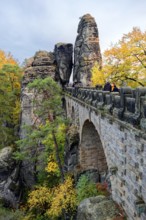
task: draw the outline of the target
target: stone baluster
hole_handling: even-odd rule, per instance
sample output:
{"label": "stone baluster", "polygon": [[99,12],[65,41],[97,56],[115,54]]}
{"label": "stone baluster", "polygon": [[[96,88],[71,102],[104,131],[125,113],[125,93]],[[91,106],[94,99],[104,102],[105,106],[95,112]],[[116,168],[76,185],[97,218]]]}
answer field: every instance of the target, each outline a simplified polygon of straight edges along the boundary
{"label": "stone baluster", "polygon": [[78,88],[78,90],[76,96],[78,99],[81,99],[81,88]]}
{"label": "stone baluster", "polygon": [[83,100],[84,94],[84,89],[79,90],[81,91],[80,100]]}
{"label": "stone baluster", "polygon": [[87,96],[87,90],[85,88],[84,91],[83,101],[85,101],[85,100]]}
{"label": "stone baluster", "polygon": [[98,105],[100,101],[99,93],[100,95],[101,91],[101,90],[96,90],[96,101],[94,103],[94,107],[98,108]]}
{"label": "stone baluster", "polygon": [[97,91],[95,90],[94,89],[92,97],[92,101],[91,105],[94,107],[96,107],[97,97]]}
{"label": "stone baluster", "polygon": [[87,91],[86,94],[86,98],[84,100],[87,104],[90,98],[90,90],[85,90]]}
{"label": "stone baluster", "polygon": [[114,92],[116,93],[112,93],[112,97],[113,107],[113,114],[115,117],[119,117],[120,116],[121,102],[121,97],[118,92]]}
{"label": "stone baluster", "polygon": [[118,115],[119,119],[123,119],[123,116],[125,109],[126,104],[125,106],[126,97],[133,97],[133,90],[129,87],[123,87],[121,88],[120,89],[120,98],[121,96],[120,101],[120,108],[118,112]]}
{"label": "stone baluster", "polygon": [[142,101],[141,108],[141,114],[140,125],[141,129],[145,131],[146,133],[146,96],[144,97],[142,97],[141,100]]}
{"label": "stone baluster", "polygon": [[125,110],[123,116],[124,120],[134,125],[137,124],[137,119],[136,121],[134,117],[135,113],[135,109],[136,99],[131,97],[125,97]]}
{"label": "stone baluster", "polygon": [[104,108],[105,112],[113,114],[112,113],[113,105],[111,93],[110,92],[106,92],[105,97],[105,104]]}
{"label": "stone baluster", "polygon": [[[145,94],[146,88],[142,88],[141,90],[141,94],[138,88],[138,92],[137,96],[138,100],[135,101],[137,101],[136,104],[136,111],[139,107],[140,111],[140,125],[141,129],[145,131],[146,133],[146,92]],[[139,95],[140,94],[143,96],[139,97]]]}
{"label": "stone baluster", "polygon": [[90,90],[89,93],[89,97],[88,104],[92,105],[93,95],[94,90]]}

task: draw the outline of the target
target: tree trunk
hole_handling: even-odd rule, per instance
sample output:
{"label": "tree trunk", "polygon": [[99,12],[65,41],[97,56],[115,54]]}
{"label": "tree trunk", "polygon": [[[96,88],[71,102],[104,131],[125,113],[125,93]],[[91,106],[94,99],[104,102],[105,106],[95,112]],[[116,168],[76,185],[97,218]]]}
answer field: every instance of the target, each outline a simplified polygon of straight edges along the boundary
{"label": "tree trunk", "polygon": [[59,168],[61,175],[62,184],[64,181],[64,174],[62,166],[60,157],[59,153],[59,149],[55,134],[54,130],[53,132],[52,130],[52,134],[55,147],[56,158]]}

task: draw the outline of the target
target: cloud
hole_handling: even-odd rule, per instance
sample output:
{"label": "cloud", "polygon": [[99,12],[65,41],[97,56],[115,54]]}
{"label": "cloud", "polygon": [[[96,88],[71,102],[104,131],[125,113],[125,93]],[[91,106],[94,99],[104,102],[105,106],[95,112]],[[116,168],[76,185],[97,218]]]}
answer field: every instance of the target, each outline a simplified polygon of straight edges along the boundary
{"label": "cloud", "polygon": [[0,49],[7,51],[10,51],[21,63],[26,58],[33,56],[36,51],[41,50],[53,51],[55,43],[61,42],[74,43],[77,35],[77,29],[80,17],[89,12],[95,19],[98,24],[101,47],[102,51],[108,47],[110,43],[118,41],[124,33],[131,31],[133,26],[138,26],[145,30],[145,25],[144,21],[146,16],[145,12],[146,4],[145,0],[135,1],[137,0],[106,0],[102,2],[99,0],[77,0],[79,1],[71,0],[27,0],[23,1],[17,0],[6,0],[1,2],[0,15],[1,13],[0,28]]}

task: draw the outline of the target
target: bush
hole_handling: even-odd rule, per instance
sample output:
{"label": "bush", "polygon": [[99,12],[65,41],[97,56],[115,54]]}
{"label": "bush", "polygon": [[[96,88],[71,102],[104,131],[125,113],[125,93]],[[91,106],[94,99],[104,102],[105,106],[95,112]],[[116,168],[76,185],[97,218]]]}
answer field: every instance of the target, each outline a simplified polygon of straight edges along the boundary
{"label": "bush", "polygon": [[4,208],[1,204],[0,206],[0,220],[22,220],[24,216],[23,214],[24,213],[18,210],[14,211],[7,208]]}
{"label": "bush", "polygon": [[77,183],[76,189],[77,191],[77,200],[79,204],[83,199],[95,196],[97,196],[97,190],[96,185],[93,181],[89,180],[89,177],[87,175],[83,174],[79,179]]}
{"label": "bush", "polygon": [[107,189],[108,187],[106,183],[97,183],[96,186],[98,192],[97,193],[98,195],[102,195],[107,196],[109,195],[109,193]]}

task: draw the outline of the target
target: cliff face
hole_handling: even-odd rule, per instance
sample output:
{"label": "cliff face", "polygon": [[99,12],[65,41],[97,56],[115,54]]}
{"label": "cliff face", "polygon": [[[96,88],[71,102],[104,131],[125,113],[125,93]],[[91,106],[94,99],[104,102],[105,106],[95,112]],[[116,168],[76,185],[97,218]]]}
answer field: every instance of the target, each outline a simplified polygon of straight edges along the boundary
{"label": "cliff face", "polygon": [[54,53],[45,51],[38,51],[33,57],[27,60],[26,66],[23,79],[22,82],[22,89],[24,89],[27,85],[28,83],[33,81],[34,79],[39,78],[44,78],[48,76],[55,78],[55,73],[56,69],[55,58]]}
{"label": "cliff face", "polygon": [[10,207],[17,208],[18,206],[19,201],[20,203],[20,197],[22,190],[20,186],[21,186],[21,182],[19,176],[19,166],[13,158],[13,149],[10,147],[6,147],[1,150],[0,151],[0,198],[5,204],[10,205],[12,206]]}
{"label": "cliff face", "polygon": [[[51,52],[43,51],[36,52],[35,56],[27,60],[26,67],[24,74],[23,80],[22,81],[21,104],[21,116],[20,137],[21,139],[25,138],[26,134],[24,127],[24,125],[33,125],[36,121],[35,109],[38,107],[33,104],[34,95],[33,91],[29,91],[27,87],[28,83],[29,83],[38,78],[42,78],[43,79],[49,76],[53,78],[56,81],[62,86],[69,82],[69,78],[71,73],[72,65],[72,45],[70,44],[65,44],[59,43],[61,44],[56,44],[55,47],[54,53]],[[31,188],[35,183],[35,175],[36,171],[35,170],[36,164],[32,162],[31,158],[35,151],[35,145],[34,148],[30,147],[29,149],[30,153],[30,159],[28,160],[24,160],[22,163],[21,173],[21,177],[26,186]],[[26,146],[27,148],[30,146]],[[41,145],[40,148],[42,147]]]}
{"label": "cliff face", "polygon": [[[55,58],[54,53],[45,51],[38,51],[40,52],[36,52],[35,56],[27,61],[23,79],[22,81],[21,102],[21,119],[20,134],[20,138],[22,139],[26,136],[26,132],[24,128],[25,125],[29,126],[34,124],[36,120],[36,116],[34,112],[36,107],[33,102],[34,96],[34,95],[33,91],[30,92],[27,87],[28,83],[32,82],[34,79],[41,78],[46,78],[47,76],[51,76],[54,80],[55,78],[56,69]],[[30,158],[27,160],[23,160],[21,167],[21,178],[26,186],[26,187],[30,187],[35,184],[35,164],[32,160],[31,158],[35,151],[35,145],[33,150],[31,145],[30,149],[29,146],[26,146],[30,152],[28,152],[28,154]]]}
{"label": "cliff face", "polygon": [[74,45],[70,44],[59,43],[55,45],[54,54],[55,54],[56,66],[57,64],[56,73],[56,79],[58,82],[59,80],[61,84],[64,85],[69,82],[70,74],[71,76],[72,66],[73,65],[72,60],[73,46]]}
{"label": "cliff face", "polygon": [[55,79],[56,67],[54,54],[50,52],[51,53],[44,51],[38,51],[40,52],[36,52],[35,56],[29,59],[26,64],[26,68],[24,72],[24,76],[22,82],[21,101],[21,121],[20,138],[24,138],[25,134],[24,133],[24,129],[22,129],[23,125],[29,125],[33,124],[34,120],[35,120],[33,102],[34,95],[33,93],[28,91],[27,85],[35,79],[38,78],[47,78],[45,77],[50,76],[54,79]]}
{"label": "cliff face", "polygon": [[92,67],[94,66],[95,62],[98,62],[100,67],[102,62],[100,50],[99,41],[98,31],[96,23],[94,19],[90,14],[85,14],[81,19],[78,26],[78,31],[77,29],[78,34],[75,42],[74,55],[74,62],[73,81],[76,82],[82,82],[83,85],[90,85],[91,72],[90,72]]}

